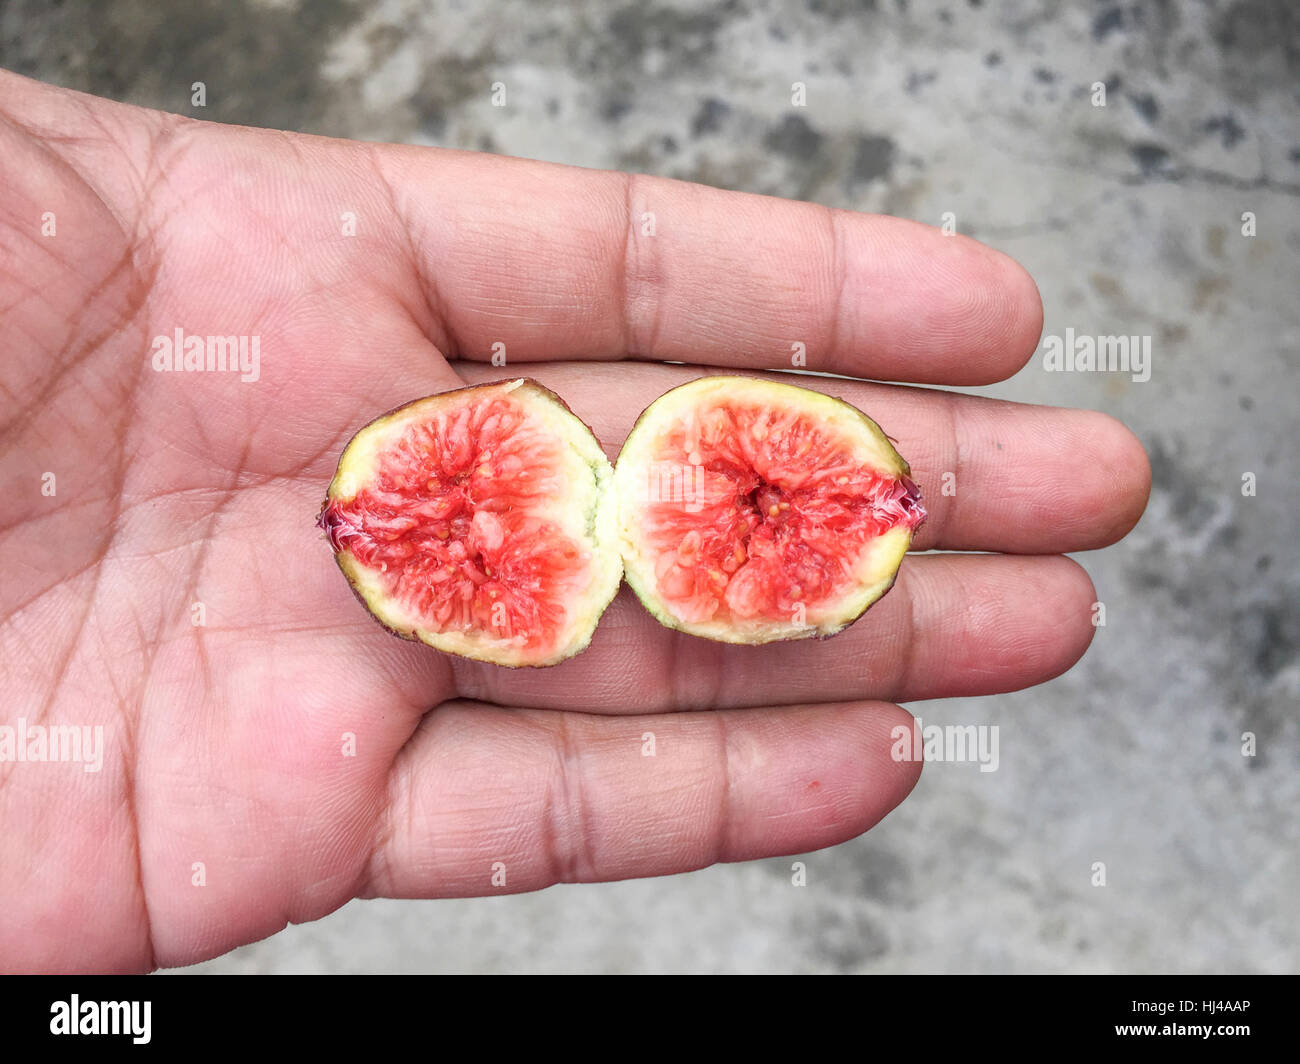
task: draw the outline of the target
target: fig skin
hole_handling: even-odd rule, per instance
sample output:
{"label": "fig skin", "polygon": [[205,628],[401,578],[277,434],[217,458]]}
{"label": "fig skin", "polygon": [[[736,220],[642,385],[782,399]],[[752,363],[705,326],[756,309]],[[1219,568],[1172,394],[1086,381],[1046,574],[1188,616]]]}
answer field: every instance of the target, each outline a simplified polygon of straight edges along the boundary
{"label": "fig skin", "polygon": [[[587,648],[601,615],[613,599],[621,582],[622,570],[613,523],[612,468],[591,428],[576,415],[560,396],[531,378],[514,377],[477,384],[418,398],[386,411],[359,429],[344,446],[316,522],[330,543],[335,561],[356,598],[380,627],[401,639],[424,643],[446,653],[510,668],[543,668],[556,665]],[[590,512],[584,512],[589,534],[597,539],[594,543],[583,542],[601,559],[600,571],[591,573],[593,596],[574,620],[575,637],[551,654],[534,660],[523,654],[508,652],[486,641],[482,645],[455,638],[456,646],[447,645],[446,634],[408,625],[391,623],[382,614],[387,605],[386,596],[373,591],[374,600],[363,585],[364,571],[338,539],[339,524],[334,507],[344,478],[351,475],[346,468],[355,445],[385,424],[411,413],[413,408],[439,400],[455,406],[456,398],[480,392],[485,400],[504,386],[508,394],[519,390],[553,405],[563,417],[566,434],[561,442],[573,443],[566,433],[585,434],[587,451],[576,456],[591,469],[594,484]]]}
{"label": "fig skin", "polygon": [[[665,627],[714,641],[745,645],[813,638],[824,639],[838,634],[858,620],[896,584],[897,574],[914,535],[925,519],[920,490],[911,478],[911,469],[879,425],[861,410],[841,398],[767,378],[736,375],[708,375],[673,388],[651,403],[638,417],[616,461],[614,489],[619,496],[620,540],[624,556],[624,579],[649,612]],[[652,560],[648,565],[638,538],[641,521],[632,499],[633,486],[646,462],[657,461],[652,443],[638,446],[639,433],[650,433],[652,421],[663,418],[664,410],[674,411],[674,403],[703,405],[719,397],[723,405],[749,401],[812,414],[819,420],[846,419],[868,450],[874,449],[879,460],[865,465],[883,476],[890,476],[904,486],[903,507],[913,521],[910,528],[895,526],[876,540],[889,542],[885,563],[872,572],[879,577],[866,586],[849,585],[862,593],[844,604],[844,610],[817,623],[797,626],[787,622],[691,622],[676,615],[659,592]]]}

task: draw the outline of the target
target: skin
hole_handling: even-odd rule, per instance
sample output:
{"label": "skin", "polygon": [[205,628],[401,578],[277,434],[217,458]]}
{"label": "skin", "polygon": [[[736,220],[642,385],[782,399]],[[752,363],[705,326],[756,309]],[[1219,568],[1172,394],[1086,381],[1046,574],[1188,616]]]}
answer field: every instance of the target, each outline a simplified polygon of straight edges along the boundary
{"label": "skin", "polygon": [[[909,557],[891,594],[836,640],[749,648],[710,643],[664,630],[623,590],[584,655],[549,670],[507,670],[447,657],[383,633],[353,599],[313,521],[343,444],[377,413],[441,390],[522,373],[558,391],[615,456],[639,411],[707,365],[751,372],[788,368],[792,341],[806,343],[809,367],[864,379],[974,385],[1013,375],[1036,349],[1042,312],[1034,282],[1005,255],[918,224],[672,182],[469,153],[354,143],[209,124],[87,97],[0,72],[0,326],[3,339],[0,666],[9,698],[1,724],[104,726],[102,770],[66,763],[0,762],[0,967],[22,971],[140,971],[201,961],[362,897],[448,897],[534,890],[556,883],[671,874],[711,864],[817,850],[860,835],[910,793],[921,766],[890,759],[890,729],[911,719],[895,702],[1016,690],[1065,672],[1088,647],[1095,591],[1083,569],[1060,554],[1107,546],[1134,526],[1148,498],[1150,468],[1136,437],[1110,417],[895,385],[803,378],[865,410],[899,441],[931,513],[913,548],[987,553]],[[189,333],[260,336],[260,375],[153,372],[150,341],[181,326]],[[496,341],[506,343],[508,369],[488,365]],[[356,213],[356,236],[341,235],[343,211]],[[939,493],[943,472],[955,473],[957,494]],[[57,235],[41,235],[43,213],[55,212]],[[656,757],[641,756],[644,732],[655,733]],[[645,211],[656,215],[656,236],[640,235]],[[41,494],[43,473],[56,474],[56,495]]]}

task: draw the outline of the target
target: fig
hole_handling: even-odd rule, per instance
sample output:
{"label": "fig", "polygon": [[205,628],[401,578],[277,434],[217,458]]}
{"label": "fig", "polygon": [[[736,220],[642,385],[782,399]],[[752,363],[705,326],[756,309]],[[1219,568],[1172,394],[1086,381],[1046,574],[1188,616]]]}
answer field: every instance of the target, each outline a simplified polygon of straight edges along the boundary
{"label": "fig", "polygon": [[338,564],[360,601],[391,632],[457,655],[512,667],[552,665],[583,650],[622,580],[610,462],[589,428],[553,393],[532,380],[522,378],[470,387],[416,400],[370,422],[354,436],[343,451],[319,517]]}
{"label": "fig", "polygon": [[833,635],[849,625],[893,586],[898,568],[925,513],[907,464],[874,420],[844,401],[799,387],[750,377],[709,376],[675,388],[652,403],[636,422],[615,464],[614,486],[626,580],[652,614],[667,627],[718,641],[747,644]]}

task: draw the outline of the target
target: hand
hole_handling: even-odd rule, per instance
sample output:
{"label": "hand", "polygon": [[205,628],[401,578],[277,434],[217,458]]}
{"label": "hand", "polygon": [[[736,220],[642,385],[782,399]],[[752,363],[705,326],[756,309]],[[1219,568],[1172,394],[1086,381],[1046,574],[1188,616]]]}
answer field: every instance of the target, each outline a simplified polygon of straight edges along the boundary
{"label": "hand", "polygon": [[[562,395],[615,455],[638,412],[704,366],[756,371],[789,368],[792,342],[806,344],[808,368],[854,376],[967,386],[1012,375],[1036,348],[1042,313],[1033,281],[1004,255],[917,224],[679,183],[460,152],[365,144],[214,125],[102,101],[0,73],[0,329],[5,349],[0,665],[10,697],[1,725],[102,727],[101,763],[0,761],[0,959],[15,970],[139,970],[197,962],[364,897],[466,896],[659,874],[826,847],[863,833],[909,793],[921,766],[890,759],[890,729],[911,718],[892,702],[1013,691],[1066,671],[1089,644],[1094,590],[1082,568],[1059,554],[1111,544],[1134,525],[1147,500],[1150,468],[1134,436],[1105,415],[817,376],[798,381],[849,399],[896,437],[931,510],[915,548],[990,553],[909,557],[894,591],[839,638],[744,649],[672,634],[622,591],[585,654],[551,670],[509,670],[447,657],[384,633],[351,596],[314,522],[342,446],[371,417],[413,398],[505,375],[532,375]],[[184,334],[258,337],[259,364],[244,371],[157,372],[153,338]],[[644,732],[654,732],[656,757],[641,756]],[[487,362],[503,342],[509,369]]]}

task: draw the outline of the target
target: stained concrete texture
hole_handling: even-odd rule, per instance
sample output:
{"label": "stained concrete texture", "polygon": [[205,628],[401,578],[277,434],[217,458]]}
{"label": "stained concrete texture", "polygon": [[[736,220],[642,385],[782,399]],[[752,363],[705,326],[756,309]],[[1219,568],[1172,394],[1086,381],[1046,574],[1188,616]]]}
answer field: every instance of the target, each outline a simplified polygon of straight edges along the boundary
{"label": "stained concrete texture", "polygon": [[[427,971],[1281,972],[1300,968],[1300,773],[1295,471],[1300,255],[1300,12],[1286,0],[1135,3],[812,0],[808,3],[533,3],[145,0],[93,6],[21,0],[0,7],[0,64],[55,83],[205,118],[351,137],[482,149],[596,167],[630,169],[950,225],[1012,254],[1035,275],[1046,305],[1045,335],[1148,337],[1150,366],[1131,372],[1049,371],[1046,342],[1023,373],[984,394],[1109,412],[1133,427],[1150,451],[1155,479],[1148,515],[1123,544],[1082,556],[1106,612],[1087,657],[1065,677],[1021,694],[911,705],[929,723],[998,724],[1001,762],[994,773],[970,763],[929,765],[912,797],[867,836],[828,850],[649,881],[553,888],[533,895],[422,903],[367,901],[189,970],[210,972]],[[208,107],[190,107],[190,84],[205,81]]]}

